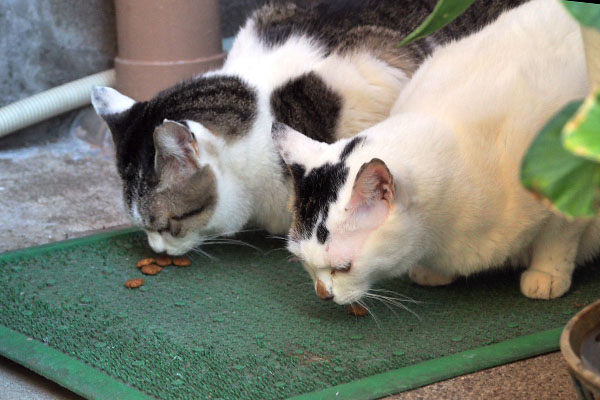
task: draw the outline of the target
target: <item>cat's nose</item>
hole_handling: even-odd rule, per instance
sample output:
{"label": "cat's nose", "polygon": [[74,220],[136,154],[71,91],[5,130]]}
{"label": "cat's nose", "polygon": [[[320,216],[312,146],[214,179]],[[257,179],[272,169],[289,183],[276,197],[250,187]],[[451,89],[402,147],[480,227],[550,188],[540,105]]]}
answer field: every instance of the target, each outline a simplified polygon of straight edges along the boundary
{"label": "cat's nose", "polygon": [[318,280],[316,286],[316,293],[317,295],[320,299],[328,301],[328,300],[332,300],[334,296],[328,291],[324,282],[320,280]]}

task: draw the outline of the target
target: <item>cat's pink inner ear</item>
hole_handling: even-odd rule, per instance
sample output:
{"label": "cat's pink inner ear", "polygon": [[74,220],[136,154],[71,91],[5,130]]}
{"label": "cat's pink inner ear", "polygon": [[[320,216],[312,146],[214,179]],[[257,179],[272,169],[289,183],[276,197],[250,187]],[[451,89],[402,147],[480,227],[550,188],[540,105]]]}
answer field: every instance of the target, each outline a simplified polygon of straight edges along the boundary
{"label": "cat's pink inner ear", "polygon": [[198,147],[190,131],[186,126],[174,121],[166,120],[155,129],[153,137],[156,151],[155,166],[157,173],[162,174],[170,169],[178,170],[181,174],[189,170],[195,170],[197,166]]}
{"label": "cat's pink inner ear", "polygon": [[192,158],[197,155],[197,147],[195,147],[195,141],[189,129],[185,126],[174,121],[166,120],[154,130],[154,142],[157,153],[163,157],[173,157],[186,162],[188,158]]}
{"label": "cat's pink inner ear", "polygon": [[363,164],[357,174],[354,184],[350,201],[348,207],[354,209],[360,207],[367,207],[375,205],[379,201],[384,201],[388,207],[391,206],[396,194],[393,178],[385,163],[379,159],[375,158],[367,163]]}

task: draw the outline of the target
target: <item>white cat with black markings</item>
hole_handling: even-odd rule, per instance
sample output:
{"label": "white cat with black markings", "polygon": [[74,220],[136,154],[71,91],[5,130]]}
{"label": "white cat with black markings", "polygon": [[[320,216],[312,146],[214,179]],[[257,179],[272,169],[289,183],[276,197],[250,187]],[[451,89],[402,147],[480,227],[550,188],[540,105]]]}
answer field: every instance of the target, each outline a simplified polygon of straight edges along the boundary
{"label": "white cat with black markings", "polygon": [[451,283],[455,278],[509,263],[528,266],[521,278],[521,291],[528,297],[546,299],[559,297],[569,289],[575,264],[584,262],[597,254],[600,246],[600,224],[598,219],[569,221],[551,212],[522,187],[520,180],[520,163],[528,147],[538,131],[559,109],[572,100],[583,98],[589,90],[580,28],[557,0],[534,0],[502,15],[496,22],[473,35],[438,49],[418,70],[396,103],[390,118],[350,139],[345,139],[330,145],[317,142],[282,124],[274,124],[272,136],[294,179],[293,221],[288,244],[289,250],[300,258],[313,280],[319,297],[344,304],[360,301],[378,280],[408,273],[415,282],[424,285],[443,285]]}
{"label": "white cat with black markings", "polygon": [[436,46],[470,33],[492,21],[505,10],[527,0],[479,0],[462,16],[432,36],[403,47],[396,45],[427,17],[435,4],[436,0],[317,0],[304,5],[279,2],[260,7],[239,31],[223,68],[191,79],[160,93],[149,101],[137,102],[110,88],[95,88],[92,97],[93,106],[109,125],[116,148],[117,168],[122,179],[125,207],[132,221],[147,233],[150,245],[155,251],[178,255],[200,245],[209,238],[236,233],[249,225],[279,234],[288,231],[290,218],[286,205],[291,186],[280,158],[271,141],[270,131],[273,121],[283,122],[319,141],[330,142],[356,134],[386,118],[400,91],[423,60]]}

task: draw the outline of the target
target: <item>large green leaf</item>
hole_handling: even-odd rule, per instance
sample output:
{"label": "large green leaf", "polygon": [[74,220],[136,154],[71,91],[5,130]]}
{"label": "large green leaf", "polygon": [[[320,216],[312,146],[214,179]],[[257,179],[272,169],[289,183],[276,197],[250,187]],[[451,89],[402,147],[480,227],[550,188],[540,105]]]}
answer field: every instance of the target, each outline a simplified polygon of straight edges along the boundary
{"label": "large green leaf", "polygon": [[572,1],[562,0],[562,2],[573,17],[579,21],[583,25],[594,28],[600,31],[600,5],[596,4]]}
{"label": "large green leaf", "polygon": [[575,155],[589,159],[593,161],[600,162],[600,90],[595,95],[591,94],[585,101],[573,117],[564,127],[562,131],[562,138],[564,147]]}
{"label": "large green leaf", "polygon": [[437,31],[449,23],[465,11],[475,0],[439,0],[433,11],[424,22],[400,42],[399,46],[402,46],[414,41],[425,37]]}
{"label": "large green leaf", "polygon": [[564,125],[570,120],[582,103],[582,101],[571,103],[561,110],[542,130],[534,141],[523,160],[521,168],[521,179],[525,187],[550,203],[554,209],[570,217],[596,216],[599,210],[600,198],[600,164],[577,156],[564,149],[562,145],[561,132]]}

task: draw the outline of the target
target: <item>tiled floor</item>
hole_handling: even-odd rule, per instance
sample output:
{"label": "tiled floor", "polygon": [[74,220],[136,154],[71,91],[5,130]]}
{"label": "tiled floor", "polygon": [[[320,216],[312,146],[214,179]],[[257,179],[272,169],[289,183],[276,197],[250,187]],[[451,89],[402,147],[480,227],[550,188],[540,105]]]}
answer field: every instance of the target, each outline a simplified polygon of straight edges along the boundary
{"label": "tiled floor", "polygon": [[[2,226],[0,233],[0,252],[72,237],[89,231],[108,228],[126,223],[121,204],[120,183],[113,164],[110,147],[94,126],[93,116],[88,113],[80,116],[92,130],[64,129],[63,133],[53,132],[46,137],[19,146],[19,138],[0,139],[0,219]],[[571,399],[576,396],[559,352],[456,378],[388,398],[395,399]],[[8,360],[0,357],[0,400],[15,400],[78,399],[77,395],[68,391]]]}

